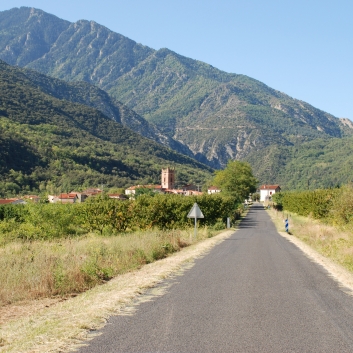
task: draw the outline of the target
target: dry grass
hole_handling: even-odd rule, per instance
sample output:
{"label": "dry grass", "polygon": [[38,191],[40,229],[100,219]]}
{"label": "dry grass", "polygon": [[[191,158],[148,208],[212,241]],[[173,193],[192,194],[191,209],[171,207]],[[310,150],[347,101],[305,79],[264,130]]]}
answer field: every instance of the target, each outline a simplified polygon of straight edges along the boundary
{"label": "dry grass", "polygon": [[[57,296],[65,296],[83,292],[116,276],[141,267],[143,265],[165,257],[172,252],[179,251],[182,247],[192,244],[194,240],[190,235],[191,231],[150,231],[118,236],[103,237],[91,234],[85,237],[69,240],[22,242],[16,242],[10,243],[0,248],[0,306],[22,301]],[[203,228],[198,235],[198,240],[207,238],[213,232]]]}
{"label": "dry grass", "polygon": [[[339,264],[349,271],[353,273],[353,234],[352,230],[339,228],[325,224],[316,220],[292,214],[288,214],[290,235],[292,234],[320,254]],[[284,213],[271,210],[270,214],[280,232],[284,232],[284,218],[287,217],[287,212]]]}
{"label": "dry grass", "polygon": [[[21,317],[11,317],[0,327],[0,352],[4,353],[39,352],[49,352],[68,351],[90,338],[97,328],[103,326],[109,316],[123,312],[125,307],[137,296],[147,289],[154,286],[163,279],[177,271],[181,272],[191,266],[194,259],[205,254],[215,245],[232,234],[235,230],[231,230],[209,239],[209,232],[198,233],[198,238],[204,240],[188,247],[163,259],[144,266],[139,270],[120,275],[108,282],[69,299],[55,303],[46,300],[44,304],[42,300],[31,308],[31,303],[25,305]],[[185,234],[187,240],[190,241],[190,234]],[[10,310],[15,306],[8,306]],[[17,303],[17,308],[21,307]],[[93,242],[92,246],[97,243]]]}

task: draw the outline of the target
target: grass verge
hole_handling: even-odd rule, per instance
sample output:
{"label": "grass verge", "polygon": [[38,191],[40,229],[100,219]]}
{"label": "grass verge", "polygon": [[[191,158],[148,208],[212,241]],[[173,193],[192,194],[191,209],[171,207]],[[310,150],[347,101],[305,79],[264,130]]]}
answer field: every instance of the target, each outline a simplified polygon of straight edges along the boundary
{"label": "grass verge", "polygon": [[139,268],[144,265],[163,258],[195,242],[215,235],[217,231],[204,228],[199,230],[197,240],[192,235],[194,231],[153,231],[137,232],[119,236],[100,236],[93,234],[74,239],[63,239],[54,241],[12,242],[0,248],[0,307],[22,301],[59,296],[64,297],[78,294],[105,282],[116,276]]}
{"label": "grass verge", "polygon": [[350,229],[344,229],[328,225],[313,219],[285,212],[281,212],[274,210],[270,210],[269,213],[279,232],[284,232],[284,219],[288,217],[289,221],[289,231],[291,235],[293,235],[322,255],[330,259],[336,263],[342,266],[349,271],[353,273],[353,231]]}
{"label": "grass verge", "polygon": [[138,270],[120,275],[102,285],[93,288],[72,298],[58,302],[54,305],[43,305],[34,312],[30,312],[22,317],[10,320],[2,325],[0,329],[0,352],[12,353],[31,352],[48,352],[69,351],[94,335],[97,328],[103,326],[109,316],[121,313],[126,305],[146,289],[154,286],[164,278],[179,270],[185,269],[185,264],[190,264],[186,268],[190,267],[194,259],[205,254],[215,245],[232,234],[235,230],[229,230],[210,238],[210,233],[206,230],[198,232],[198,239],[192,244],[189,233],[185,233],[185,238],[190,242],[188,247],[161,260],[146,265]]}

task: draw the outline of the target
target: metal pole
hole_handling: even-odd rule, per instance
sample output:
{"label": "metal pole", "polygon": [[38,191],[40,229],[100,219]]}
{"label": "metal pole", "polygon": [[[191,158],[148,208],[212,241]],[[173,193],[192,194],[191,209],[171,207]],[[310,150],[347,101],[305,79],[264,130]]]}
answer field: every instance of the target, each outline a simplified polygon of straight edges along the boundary
{"label": "metal pole", "polygon": [[197,232],[197,219],[195,216],[195,225],[194,236],[196,240]]}

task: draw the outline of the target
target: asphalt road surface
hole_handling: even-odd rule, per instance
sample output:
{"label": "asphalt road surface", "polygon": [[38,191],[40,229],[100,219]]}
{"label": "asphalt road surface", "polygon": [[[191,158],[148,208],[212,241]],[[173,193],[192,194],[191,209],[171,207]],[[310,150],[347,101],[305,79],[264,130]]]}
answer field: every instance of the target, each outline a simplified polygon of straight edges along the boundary
{"label": "asphalt road surface", "polygon": [[182,275],[165,281],[161,286],[171,285],[165,294],[139,305],[131,316],[117,316],[110,318],[108,324],[101,330],[102,334],[91,341],[87,342],[88,346],[80,348],[79,353],[138,352],[242,352],[264,352],[268,353],[285,352],[311,352],[315,353],[326,352],[353,352],[353,298],[331,278],[323,268],[312,262],[296,247],[278,234],[271,220],[262,207],[254,205],[241,225],[240,229],[229,238],[213,248],[209,254],[197,260],[194,266]]}

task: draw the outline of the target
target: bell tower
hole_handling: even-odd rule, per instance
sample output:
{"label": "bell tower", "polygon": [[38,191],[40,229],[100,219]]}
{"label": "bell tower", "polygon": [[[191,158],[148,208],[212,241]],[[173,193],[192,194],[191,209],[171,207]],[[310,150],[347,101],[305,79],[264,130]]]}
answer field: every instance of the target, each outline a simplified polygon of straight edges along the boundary
{"label": "bell tower", "polygon": [[161,183],[162,189],[174,189],[175,187],[175,169],[172,169],[168,167],[169,168],[163,169],[162,170],[161,179]]}

